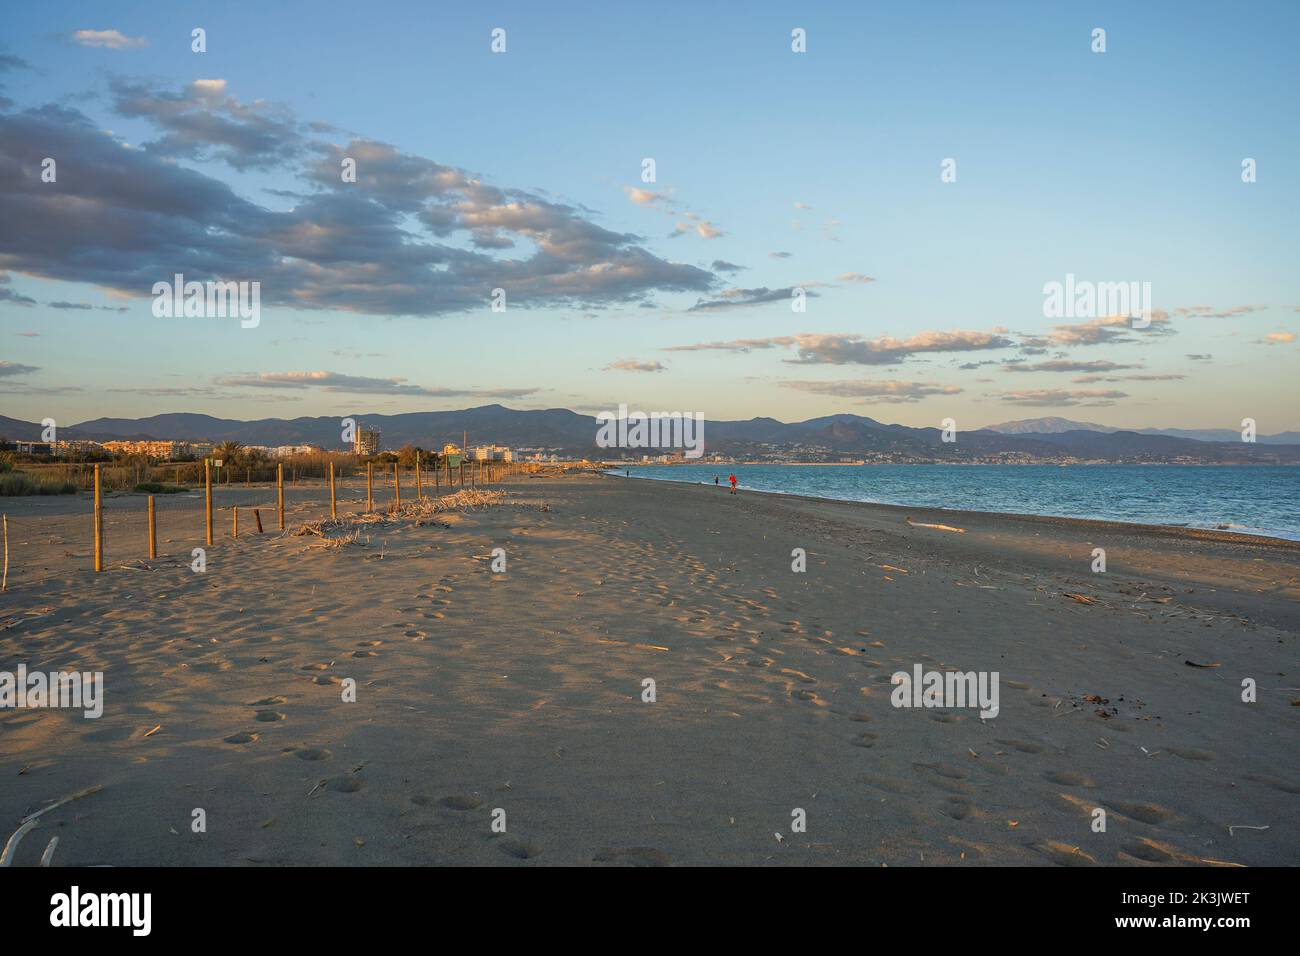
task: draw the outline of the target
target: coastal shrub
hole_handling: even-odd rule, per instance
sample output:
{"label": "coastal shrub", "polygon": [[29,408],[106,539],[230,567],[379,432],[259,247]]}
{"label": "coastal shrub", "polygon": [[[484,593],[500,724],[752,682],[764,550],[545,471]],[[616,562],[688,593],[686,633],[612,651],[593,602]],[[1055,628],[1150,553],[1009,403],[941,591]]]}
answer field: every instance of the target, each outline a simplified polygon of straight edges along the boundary
{"label": "coastal shrub", "polygon": [[28,475],[20,472],[0,473],[0,496],[19,496],[42,495],[75,494],[77,489],[73,482],[64,480],[43,478],[35,479]]}
{"label": "coastal shrub", "polygon": [[142,482],[134,486],[134,492],[138,493],[155,494],[172,494],[185,492],[188,489],[178,486],[165,484],[158,482]]}

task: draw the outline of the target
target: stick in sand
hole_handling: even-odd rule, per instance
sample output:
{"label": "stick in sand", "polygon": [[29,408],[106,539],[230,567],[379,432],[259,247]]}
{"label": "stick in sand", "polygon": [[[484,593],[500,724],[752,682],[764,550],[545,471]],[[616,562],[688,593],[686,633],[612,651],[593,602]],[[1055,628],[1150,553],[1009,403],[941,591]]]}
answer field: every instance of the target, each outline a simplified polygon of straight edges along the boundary
{"label": "stick in sand", "polygon": [[[40,816],[60,806],[102,790],[102,785],[94,785],[59,800],[42,809],[27,815],[20,822],[20,826],[10,838],[0,855],[0,867],[10,867],[18,846],[25,834],[38,825]],[[45,852],[46,856],[52,855],[53,849],[53,844],[57,842],[57,837]]]}
{"label": "stick in sand", "polygon": [[908,526],[928,528],[957,533],[965,533],[965,529],[942,524],[914,522],[909,516],[906,520]]}
{"label": "stick in sand", "polygon": [[0,855],[0,867],[9,867],[16,853],[19,844],[25,834],[39,824],[39,819],[31,818],[22,824],[9,839]]}
{"label": "stick in sand", "polygon": [[7,588],[7,576],[9,561],[9,550],[7,526],[7,513],[3,517],[4,560],[3,563],[3,577],[0,581],[0,593],[4,592]]}

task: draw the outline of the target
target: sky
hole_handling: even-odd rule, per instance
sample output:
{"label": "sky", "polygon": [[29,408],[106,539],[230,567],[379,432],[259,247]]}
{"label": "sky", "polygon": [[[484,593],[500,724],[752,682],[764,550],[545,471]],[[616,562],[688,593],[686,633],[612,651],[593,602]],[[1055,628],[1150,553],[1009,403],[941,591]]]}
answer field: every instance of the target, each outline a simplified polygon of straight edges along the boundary
{"label": "sky", "polygon": [[[908,425],[971,427],[1050,415],[1120,427],[1235,427],[1251,416],[1262,434],[1299,428],[1300,223],[1300,3],[1122,3],[696,4],[317,2],[76,3],[7,5],[0,40],[0,416],[57,423],[191,411],[238,419],[411,412],[499,403],[512,407],[702,412],[706,419],[805,419],[844,411]],[[253,328],[233,317],[155,315],[155,283],[185,280],[259,283],[260,313]],[[1074,283],[1150,283],[1148,322],[1081,304],[1074,314],[1051,314],[1047,287]]]}

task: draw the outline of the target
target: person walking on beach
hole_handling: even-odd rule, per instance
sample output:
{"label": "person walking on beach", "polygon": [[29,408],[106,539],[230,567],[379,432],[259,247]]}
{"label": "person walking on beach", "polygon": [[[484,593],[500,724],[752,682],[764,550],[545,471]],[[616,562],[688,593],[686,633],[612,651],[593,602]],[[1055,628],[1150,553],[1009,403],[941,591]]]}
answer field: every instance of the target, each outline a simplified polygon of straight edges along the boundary
{"label": "person walking on beach", "polygon": [[730,490],[729,494],[735,494],[736,492],[737,480],[735,475],[732,473],[729,474]]}
{"label": "person walking on beach", "polygon": [[719,486],[720,480],[719,476],[715,475],[715,486]]}

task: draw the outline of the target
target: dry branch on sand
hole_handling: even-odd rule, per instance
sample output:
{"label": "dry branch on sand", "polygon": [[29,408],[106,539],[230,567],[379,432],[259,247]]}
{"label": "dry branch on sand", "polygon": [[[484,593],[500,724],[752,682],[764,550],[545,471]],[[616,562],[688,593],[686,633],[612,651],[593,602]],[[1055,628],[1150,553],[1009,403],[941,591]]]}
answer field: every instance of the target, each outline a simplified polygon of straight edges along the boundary
{"label": "dry branch on sand", "polygon": [[916,522],[909,517],[905,519],[908,525],[912,527],[926,528],[956,533],[965,533],[965,529],[944,524]]}

